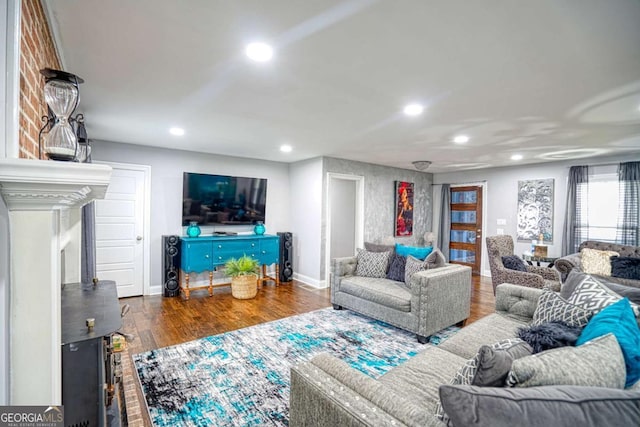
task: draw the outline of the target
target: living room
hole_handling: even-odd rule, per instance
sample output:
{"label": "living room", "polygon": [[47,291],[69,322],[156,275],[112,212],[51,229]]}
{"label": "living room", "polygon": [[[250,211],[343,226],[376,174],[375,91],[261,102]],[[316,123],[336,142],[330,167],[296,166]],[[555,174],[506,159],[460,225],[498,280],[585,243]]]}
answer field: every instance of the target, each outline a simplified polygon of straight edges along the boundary
{"label": "living room", "polygon": [[[5,140],[0,149],[2,160],[27,159],[64,166],[65,162],[43,161],[40,117],[50,114],[45,103],[43,67],[61,70],[81,77],[80,101],[74,114],[84,113],[94,166],[112,172],[112,183],[93,192],[112,197],[116,177],[142,176],[134,197],[140,204],[140,226],[131,245],[139,249],[139,276],[118,276],[107,268],[98,272],[98,278],[117,278],[119,297],[136,296],[128,302],[135,312],[122,320],[128,326],[162,304],[176,308],[176,316],[221,309],[216,296],[232,299],[225,275],[190,274],[191,287],[217,285],[212,299],[205,289],[165,300],[164,235],[186,236],[184,173],[266,179],[265,233],[291,232],[293,237],[292,289],[301,289],[300,313],[330,306],[331,261],[371,242],[382,243],[395,237],[395,242],[420,248],[432,242],[450,262],[447,216],[441,190],[472,186],[482,193],[473,262],[460,261],[474,269],[474,291],[491,294],[487,310],[494,312],[486,236],[512,235],[517,257],[532,251],[532,238],[521,235],[520,182],[551,180],[550,233],[543,233],[547,259],[556,259],[567,254],[563,247],[571,166],[589,165],[595,174],[615,174],[619,163],[640,161],[639,42],[640,7],[633,2],[591,3],[579,6],[551,2],[519,6],[492,1],[482,5],[418,3],[393,6],[376,1],[322,2],[306,5],[248,3],[244,5],[158,2],[132,5],[24,0],[4,5],[0,17],[7,26],[3,67],[2,123]],[[11,256],[26,249],[8,244],[20,231],[8,231],[20,223],[10,215],[7,201],[0,204],[0,341],[9,349],[16,319],[11,317],[11,274],[29,270],[30,257],[17,265]],[[397,235],[397,183],[412,183],[412,234]],[[80,267],[72,264],[75,247],[62,233],[67,249],[59,260],[48,253],[54,277],[80,277]],[[272,61],[256,63],[245,57],[244,42],[260,36],[275,43]],[[10,404],[10,353],[0,350],[0,404]],[[232,225],[201,225],[201,236],[230,232],[253,236],[254,224]],[[347,212],[351,222],[348,248],[337,248],[339,216]],[[289,285],[277,287],[271,282],[262,286],[262,301],[276,304],[281,287],[283,302]],[[344,207],[331,196],[336,181],[348,184],[354,195]],[[179,336],[184,342],[221,333],[202,326]],[[256,319],[271,319],[256,302],[245,302]],[[247,326],[240,320],[226,323],[229,331]],[[47,322],[47,317],[34,308],[36,322]],[[73,213],[59,221],[79,225]],[[277,275],[276,265],[269,265],[267,275]],[[139,387],[130,366],[132,385]]]}

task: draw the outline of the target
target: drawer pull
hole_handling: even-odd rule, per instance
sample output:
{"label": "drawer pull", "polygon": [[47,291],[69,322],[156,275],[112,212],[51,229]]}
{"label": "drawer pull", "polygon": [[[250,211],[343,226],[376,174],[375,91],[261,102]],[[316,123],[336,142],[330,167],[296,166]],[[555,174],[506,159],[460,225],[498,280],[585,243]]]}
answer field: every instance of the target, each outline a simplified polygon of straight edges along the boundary
{"label": "drawer pull", "polygon": [[218,245],[218,248],[221,249],[222,247],[222,245]]}
{"label": "drawer pull", "polygon": [[205,258],[209,258],[210,257],[208,253],[207,255],[206,253]]}
{"label": "drawer pull", "polygon": [[217,257],[220,259],[218,260],[222,260],[222,257],[221,256]]}

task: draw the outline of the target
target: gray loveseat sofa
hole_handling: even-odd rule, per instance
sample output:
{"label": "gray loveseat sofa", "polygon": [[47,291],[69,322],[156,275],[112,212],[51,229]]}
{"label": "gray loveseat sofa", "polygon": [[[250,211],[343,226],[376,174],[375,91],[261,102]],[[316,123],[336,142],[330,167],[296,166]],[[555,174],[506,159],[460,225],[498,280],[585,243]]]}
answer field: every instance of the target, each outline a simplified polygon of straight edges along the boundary
{"label": "gray loveseat sofa", "polygon": [[362,277],[354,275],[356,267],[356,257],[332,259],[331,288],[331,301],[335,309],[346,308],[375,319],[380,320],[405,330],[416,333],[418,340],[424,344],[430,335],[444,328],[463,321],[469,317],[470,311],[471,281],[471,269],[465,266],[449,264],[436,268],[418,272],[412,276],[410,288],[403,283],[383,278]]}
{"label": "gray loveseat sofa", "polygon": [[[640,247],[630,246],[604,242],[594,241],[583,241],[579,247],[579,252],[562,257],[555,261],[554,267],[560,272],[563,282],[565,281],[571,271],[575,268],[580,270],[581,266],[581,260],[580,251],[585,248],[594,249],[604,251],[614,251],[619,253],[621,257],[640,258]],[[604,280],[615,282],[624,285],[640,288],[640,280],[611,277],[605,277]],[[595,277],[600,278],[597,274]]]}
{"label": "gray loveseat sofa", "polygon": [[[348,366],[345,362],[328,354],[321,354],[292,368],[291,373],[290,426],[444,426],[433,414],[439,399],[439,386],[448,384],[460,367],[475,355],[480,346],[489,345],[499,340],[514,337],[518,327],[528,324],[532,319],[541,290],[509,284],[500,284],[496,294],[496,312],[469,325],[438,346],[427,345],[420,353],[377,379],[373,379]],[[566,388],[538,387],[540,394],[539,400],[551,400],[559,405],[545,411],[546,418],[521,408],[508,416],[513,420],[499,425],[562,426],[589,425],[619,425],[604,415],[598,420],[580,418],[584,404],[592,406],[602,404],[605,410],[614,398],[631,404],[632,409],[624,414],[629,419],[640,421],[640,391],[587,387],[590,397],[572,397]],[[460,402],[460,411],[474,411],[470,402]],[[518,396],[518,389],[513,389],[513,400],[537,400],[530,397],[523,399]],[[574,409],[572,413],[566,413],[567,405]],[[482,387],[486,390],[505,390]],[[608,411],[594,411],[604,414]]]}

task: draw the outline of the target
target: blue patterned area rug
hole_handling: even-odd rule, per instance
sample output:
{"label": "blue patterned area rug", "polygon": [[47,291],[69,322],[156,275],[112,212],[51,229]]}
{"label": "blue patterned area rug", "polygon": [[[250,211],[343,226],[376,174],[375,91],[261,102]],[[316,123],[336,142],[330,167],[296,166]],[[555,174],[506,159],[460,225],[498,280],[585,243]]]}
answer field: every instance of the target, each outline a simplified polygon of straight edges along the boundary
{"label": "blue patterned area rug", "polygon": [[[156,426],[288,426],[290,367],[321,352],[331,353],[367,375],[376,378],[418,353],[425,346],[417,342],[415,335],[378,321],[359,315],[347,310],[337,311],[330,308],[316,311],[144,353],[133,356],[152,421]],[[430,344],[436,345],[455,333],[460,328],[450,327],[432,336]]]}

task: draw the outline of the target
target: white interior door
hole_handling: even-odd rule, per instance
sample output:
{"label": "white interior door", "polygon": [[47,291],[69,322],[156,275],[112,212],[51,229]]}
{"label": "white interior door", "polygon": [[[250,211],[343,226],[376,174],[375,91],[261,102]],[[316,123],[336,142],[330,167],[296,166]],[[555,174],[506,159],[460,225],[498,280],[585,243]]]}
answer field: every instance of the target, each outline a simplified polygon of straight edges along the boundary
{"label": "white interior door", "polygon": [[145,170],[128,169],[125,165],[113,165],[113,171],[110,184],[104,199],[95,201],[96,219],[96,253],[97,277],[102,280],[114,280],[117,285],[118,297],[124,297],[142,295],[144,290],[144,247],[143,243],[144,235],[145,178]]}

